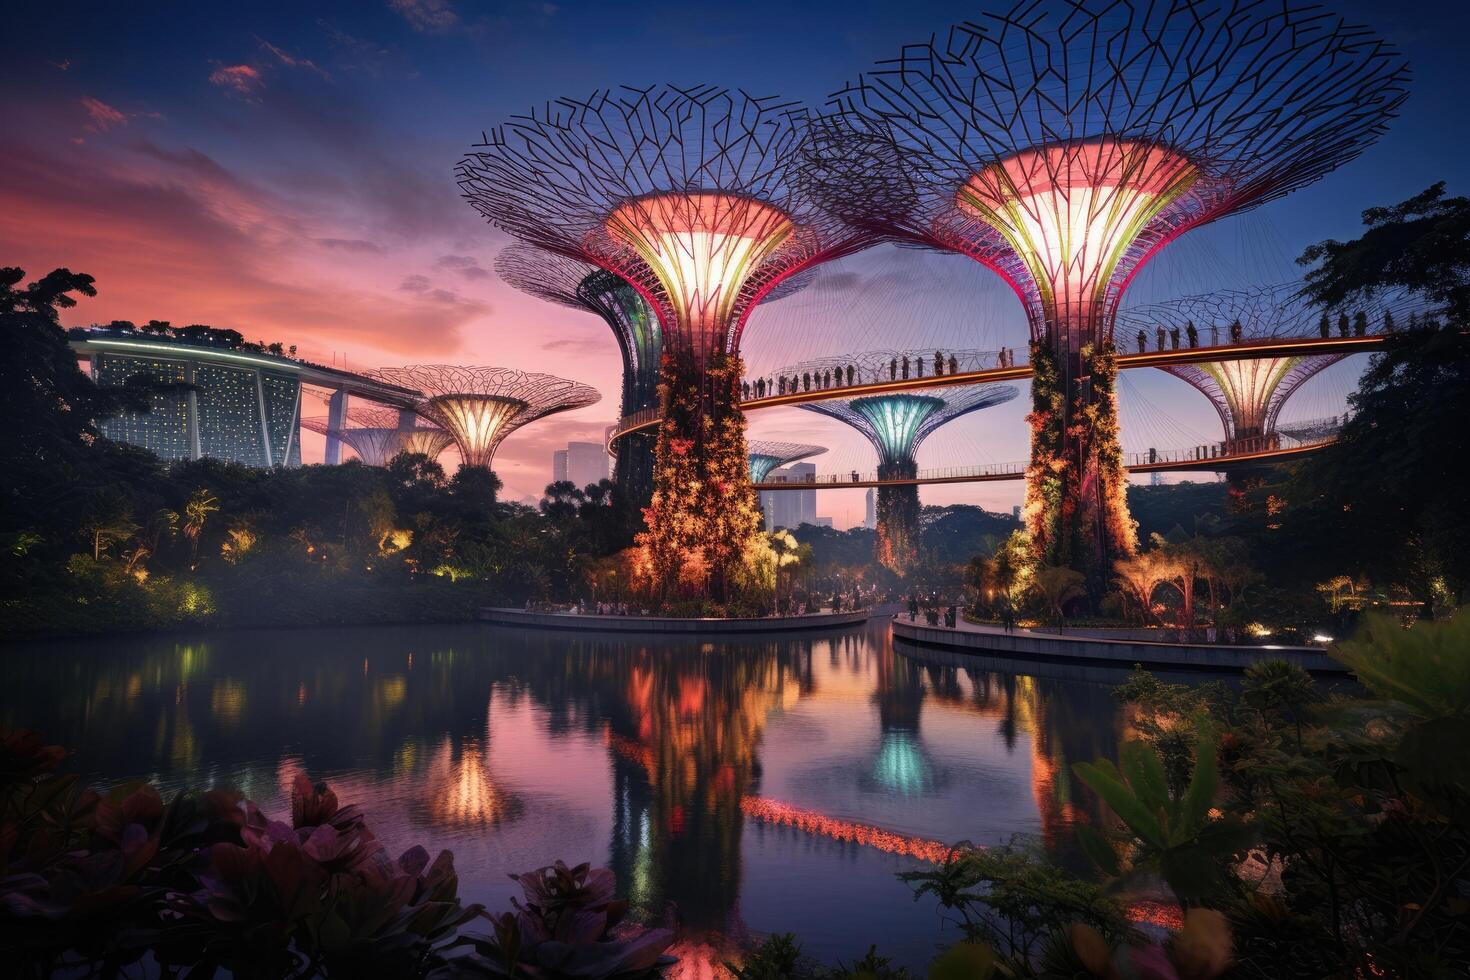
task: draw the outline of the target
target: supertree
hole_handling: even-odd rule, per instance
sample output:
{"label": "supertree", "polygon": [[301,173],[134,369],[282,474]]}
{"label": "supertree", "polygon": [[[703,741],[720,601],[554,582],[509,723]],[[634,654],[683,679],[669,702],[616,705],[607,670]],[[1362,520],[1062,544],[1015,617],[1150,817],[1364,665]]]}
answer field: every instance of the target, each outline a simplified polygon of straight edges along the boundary
{"label": "supertree", "polygon": [[[1221,333],[1232,342],[1247,345],[1256,341],[1378,332],[1425,309],[1408,297],[1384,298],[1350,309],[1326,311],[1306,300],[1297,282],[1244,290],[1225,290],[1126,310],[1119,314],[1118,327],[1125,335],[1136,329],[1152,336],[1159,328],[1182,331],[1214,346]],[[1302,384],[1348,354],[1309,354],[1224,359],[1159,367],[1198,389],[1211,401],[1221,419],[1226,446],[1247,451],[1272,445],[1277,433],[1276,422],[1285,403]]]}
{"label": "supertree", "polygon": [[[939,427],[963,415],[1013,400],[1019,394],[1015,386],[990,384],[926,390],[921,393],[896,393],[832,399],[801,404],[801,408],[840,420],[864,434],[878,454],[878,480],[914,480],[917,475],[916,453],[921,443]],[[900,575],[909,569],[917,557],[919,500],[916,483],[881,485],[876,489],[877,561]],[[870,367],[888,364],[892,352],[882,351],[842,359]]]}
{"label": "supertree", "polygon": [[[511,245],[500,252],[494,265],[498,276],[514,288],[540,299],[596,315],[606,323],[616,337],[623,363],[621,414],[625,416],[658,406],[662,337],[657,317],[636,289],[619,276],[579,259],[523,245]],[[654,437],[644,432],[628,433],[610,447],[615,456],[615,480],[632,506],[641,510],[649,505],[653,487]],[[762,299],[766,302],[777,300],[809,285],[813,273],[802,273],[785,279]]]}
{"label": "supertree", "polygon": [[729,575],[746,556],[759,528],[759,513],[747,477],[743,418],[738,409],[740,339],[751,308],[784,279],[868,244],[868,234],[838,220],[818,205],[802,172],[809,114],[797,105],[709,86],[681,88],[667,85],[596,92],[589,98],[561,99],[510,121],[486,136],[458,166],[459,184],[472,205],[493,223],[531,244],[592,263],[628,281],[655,312],[662,329],[662,419],[658,430],[654,490],[642,544],[661,593],[680,580],[724,596]]}
{"label": "supertree", "polygon": [[751,484],[758,484],[764,481],[773,470],[797,461],[825,453],[827,448],[821,446],[762,440],[750,440],[749,445],[749,476]]}
{"label": "supertree", "polygon": [[[657,318],[639,293],[620,276],[579,259],[530,247],[513,245],[501,251],[494,266],[500,278],[516,289],[547,301],[593,314],[602,320],[615,335],[623,362],[621,412],[623,416],[658,406],[659,367],[661,356],[661,333]],[[631,506],[641,509],[649,505],[653,489],[654,437],[637,431],[624,436],[615,447],[615,481]]]}
{"label": "supertree", "polygon": [[448,365],[415,365],[365,372],[373,377],[424,392],[425,398],[413,406],[413,411],[449,433],[460,452],[463,465],[489,469],[498,445],[512,432],[528,423],[555,413],[585,407],[600,400],[599,392],[588,386],[554,376],[496,367],[468,367]]}
{"label": "supertree", "polygon": [[1135,549],[1116,423],[1113,321],[1120,298],[1142,265],[1172,239],[1215,218],[1254,207],[1310,182],[1356,156],[1380,135],[1406,95],[1407,68],[1395,50],[1362,28],[1347,26],[1317,8],[1254,0],[1134,2],[1127,0],[1024,0],[1008,12],[952,27],[944,39],[912,45],[838,93],[809,163],[818,176],[838,175],[828,204],[848,219],[912,242],[968,255],[999,273],[1015,289],[1029,317],[1034,364],[1031,461],[1027,479],[1026,522],[1037,557],[1048,564],[1077,564],[1099,590],[1113,558]]}
{"label": "supertree", "polygon": [[437,426],[420,426],[412,413],[392,407],[354,404],[348,407],[348,418],[354,424],[344,428],[332,427],[326,418],[302,419],[302,427],[314,432],[336,438],[350,447],[365,465],[384,466],[400,453],[420,453],[433,460],[454,441],[451,435]]}

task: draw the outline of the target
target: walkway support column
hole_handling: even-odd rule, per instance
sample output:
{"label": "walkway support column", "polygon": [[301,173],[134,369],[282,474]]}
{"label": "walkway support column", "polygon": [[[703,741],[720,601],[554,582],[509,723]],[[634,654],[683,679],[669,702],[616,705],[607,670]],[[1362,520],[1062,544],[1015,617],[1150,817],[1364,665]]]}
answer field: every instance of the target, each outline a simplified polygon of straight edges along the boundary
{"label": "walkway support column", "polygon": [[348,419],[347,414],[348,395],[345,389],[338,389],[332,395],[328,403],[328,431],[326,438],[324,461],[327,465],[338,465],[341,461],[341,441],[331,433],[346,428]]}

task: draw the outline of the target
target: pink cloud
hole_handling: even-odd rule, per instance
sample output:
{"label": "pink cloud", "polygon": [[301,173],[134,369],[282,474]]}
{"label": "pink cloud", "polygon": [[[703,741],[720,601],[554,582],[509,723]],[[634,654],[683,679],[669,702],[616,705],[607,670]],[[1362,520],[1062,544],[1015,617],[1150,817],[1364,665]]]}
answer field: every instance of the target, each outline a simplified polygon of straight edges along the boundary
{"label": "pink cloud", "polygon": [[105,132],[113,127],[127,125],[127,115],[114,107],[100,100],[90,97],[85,97],[80,100],[81,105],[85,108],[91,121],[86,127],[89,131],[98,132]]}
{"label": "pink cloud", "polygon": [[487,319],[491,304],[478,296],[404,293],[383,284],[380,274],[357,253],[323,250],[315,244],[318,237],[344,237],[329,219],[236,176],[203,153],[140,147],[65,161],[33,148],[12,144],[0,148],[0,248],[32,272],[65,266],[96,276],[100,296],[75,310],[69,323],[154,318],[232,326],[251,337],[299,344],[306,353],[350,352],[361,364],[447,354],[461,347],[466,329]]}
{"label": "pink cloud", "polygon": [[330,80],[330,76],[326,71],[309,59],[297,57],[261,38],[257,38],[262,48],[274,56],[282,64],[288,67],[299,68],[319,74],[323,79]]}
{"label": "pink cloud", "polygon": [[231,66],[219,66],[209,76],[210,83],[225,89],[231,94],[241,98],[250,99],[263,85],[263,78],[259,70],[245,63]]}

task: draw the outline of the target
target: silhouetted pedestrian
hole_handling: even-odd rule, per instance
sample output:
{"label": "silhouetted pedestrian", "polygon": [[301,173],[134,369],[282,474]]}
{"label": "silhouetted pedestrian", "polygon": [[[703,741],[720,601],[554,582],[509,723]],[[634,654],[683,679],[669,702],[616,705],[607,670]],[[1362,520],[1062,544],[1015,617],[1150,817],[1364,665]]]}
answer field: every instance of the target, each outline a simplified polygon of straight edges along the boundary
{"label": "silhouetted pedestrian", "polygon": [[1140,329],[1137,335],[1137,348],[1139,353],[1144,353],[1146,350],[1146,334],[1144,330]]}
{"label": "silhouetted pedestrian", "polygon": [[1198,332],[1192,321],[1187,322],[1186,331],[1188,347],[1192,349],[1198,347],[1198,343],[1199,337]]}
{"label": "silhouetted pedestrian", "polygon": [[1172,349],[1177,350],[1180,348],[1181,333],[1179,327],[1175,326],[1170,329],[1170,337]]}
{"label": "silhouetted pedestrian", "polygon": [[1159,326],[1156,330],[1156,350],[1161,351],[1165,349],[1165,340],[1166,332],[1164,326]]}

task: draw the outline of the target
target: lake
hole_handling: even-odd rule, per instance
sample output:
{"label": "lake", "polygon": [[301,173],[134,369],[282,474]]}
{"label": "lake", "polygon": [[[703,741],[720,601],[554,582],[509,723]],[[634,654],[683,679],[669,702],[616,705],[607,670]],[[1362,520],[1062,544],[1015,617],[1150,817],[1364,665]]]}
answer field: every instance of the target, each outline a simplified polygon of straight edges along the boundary
{"label": "lake", "polygon": [[1126,721],[1110,690],[1125,675],[1104,672],[1085,680],[940,654],[896,652],[882,622],[840,631],[706,642],[694,639],[591,635],[467,625],[243,632],[24,644],[5,648],[0,724],[37,729],[74,751],[70,766],[100,784],[145,777],[162,788],[232,786],[289,820],[289,788],[298,771],[329,783],[343,802],[357,804],[394,855],[415,843],[453,850],[463,898],[500,911],[519,890],[506,875],[561,860],[610,866],[637,910],[654,918],[672,917],[708,948],[726,937],[792,930],[808,954],[828,962],[859,958],[869,945],[914,968],[958,936],[929,899],[918,903],[895,873],[922,867],[946,844],[963,839],[990,845],[1023,834],[1078,872],[1089,867],[1072,839],[1073,821],[1094,802],[1070,774],[1070,764],[1115,753]]}

